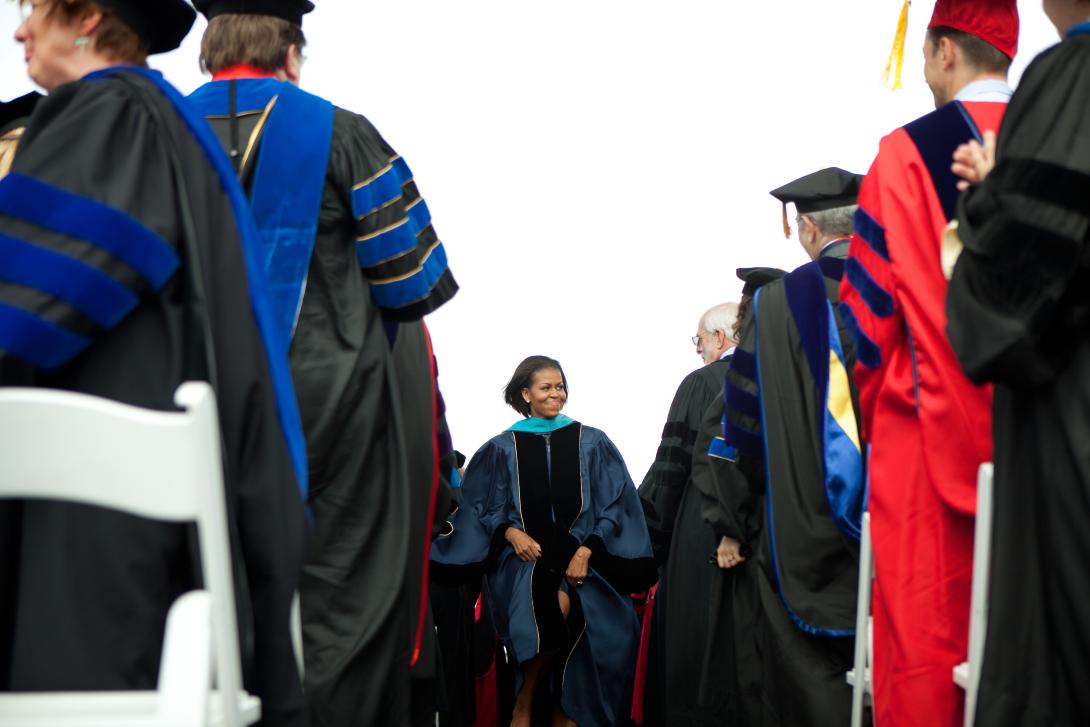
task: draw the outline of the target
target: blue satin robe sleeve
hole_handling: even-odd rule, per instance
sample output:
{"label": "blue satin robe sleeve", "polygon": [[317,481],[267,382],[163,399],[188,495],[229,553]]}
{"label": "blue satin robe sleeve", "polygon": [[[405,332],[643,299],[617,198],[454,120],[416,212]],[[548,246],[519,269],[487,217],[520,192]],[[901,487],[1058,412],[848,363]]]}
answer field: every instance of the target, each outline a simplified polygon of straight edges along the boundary
{"label": "blue satin robe sleeve", "polygon": [[450,522],[453,529],[448,534],[438,537],[432,546],[430,558],[433,562],[453,566],[481,565],[486,561],[491,551],[494,536],[511,526],[522,527],[512,497],[512,454],[494,440],[485,444],[472,458],[466,470],[462,486],[462,506],[452,515]]}
{"label": "blue satin robe sleeve", "polygon": [[621,455],[614,444],[602,432],[595,432],[596,436],[591,439],[587,462],[594,518],[590,534],[583,540],[583,544],[594,552],[607,548],[612,555],[623,558],[642,558],[650,556],[650,543],[643,513],[636,489]]}

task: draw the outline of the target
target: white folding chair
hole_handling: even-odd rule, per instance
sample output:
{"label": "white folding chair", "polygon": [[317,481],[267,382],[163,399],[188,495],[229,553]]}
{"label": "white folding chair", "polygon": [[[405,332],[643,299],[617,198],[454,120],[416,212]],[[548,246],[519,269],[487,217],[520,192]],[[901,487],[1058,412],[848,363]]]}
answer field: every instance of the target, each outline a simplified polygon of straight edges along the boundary
{"label": "white folding chair", "polygon": [[[112,727],[205,725],[210,724],[241,727],[260,719],[260,701],[242,690],[240,660],[226,515],[219,432],[214,393],[206,382],[186,382],[176,391],[175,402],[184,412],[151,411],[84,394],[42,389],[0,388],[0,497],[54,499],[97,505],[163,521],[196,521],[205,591],[183,595],[170,609],[157,691],[0,694],[0,723],[8,727]],[[210,691],[209,650],[209,616],[217,691]]]}
{"label": "white folding chair", "polygon": [[861,524],[860,567],[857,596],[856,634],[853,669],[846,674],[847,681],[853,688],[851,722],[851,727],[862,727],[865,698],[873,698],[873,677],[872,673],[873,655],[873,627],[870,613],[872,586],[874,575],[873,553],[871,541],[869,512],[863,512]]}
{"label": "white folding chair", "polygon": [[982,463],[978,472],[977,510],[975,523],[968,647],[967,661],[953,668],[953,681],[966,691],[964,718],[964,727],[972,727],[974,722],[981,672],[983,653],[987,630],[991,535],[993,519],[993,483],[994,469],[992,463]]}

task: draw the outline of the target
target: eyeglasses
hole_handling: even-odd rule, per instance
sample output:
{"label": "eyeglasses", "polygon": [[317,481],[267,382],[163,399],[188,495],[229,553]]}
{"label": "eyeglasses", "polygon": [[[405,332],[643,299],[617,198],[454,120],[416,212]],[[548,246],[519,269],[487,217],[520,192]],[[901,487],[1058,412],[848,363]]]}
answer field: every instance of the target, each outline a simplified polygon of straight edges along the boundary
{"label": "eyeglasses", "polygon": [[[698,334],[691,337],[691,341],[694,346],[700,345],[701,339],[703,334]],[[717,330],[715,331],[704,331],[705,334],[710,334],[717,337],[721,331]]]}

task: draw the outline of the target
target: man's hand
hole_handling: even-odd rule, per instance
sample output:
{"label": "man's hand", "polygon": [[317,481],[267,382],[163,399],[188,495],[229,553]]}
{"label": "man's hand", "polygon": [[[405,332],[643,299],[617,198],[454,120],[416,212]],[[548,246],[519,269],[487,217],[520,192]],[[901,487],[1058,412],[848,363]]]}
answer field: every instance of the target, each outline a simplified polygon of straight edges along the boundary
{"label": "man's hand", "polygon": [[592,551],[588,548],[584,546],[580,546],[576,551],[571,560],[565,574],[567,580],[570,585],[577,587],[583,584],[587,578],[589,561]]}
{"label": "man's hand", "polygon": [[540,559],[542,553],[541,546],[531,537],[523,531],[513,527],[509,527],[505,534],[505,538],[511,545],[514,551],[519,558],[524,561],[535,561]]}
{"label": "man's hand", "polygon": [[719,567],[724,569],[731,568],[740,564],[746,560],[741,551],[741,543],[733,539],[723,536],[717,548],[716,555],[717,563]]}
{"label": "man's hand", "polygon": [[984,133],[984,145],[979,144],[975,139],[959,146],[955,151],[953,157],[952,171],[961,179],[957,184],[959,191],[963,191],[971,185],[983,181],[995,166],[996,135],[994,131],[989,130]]}

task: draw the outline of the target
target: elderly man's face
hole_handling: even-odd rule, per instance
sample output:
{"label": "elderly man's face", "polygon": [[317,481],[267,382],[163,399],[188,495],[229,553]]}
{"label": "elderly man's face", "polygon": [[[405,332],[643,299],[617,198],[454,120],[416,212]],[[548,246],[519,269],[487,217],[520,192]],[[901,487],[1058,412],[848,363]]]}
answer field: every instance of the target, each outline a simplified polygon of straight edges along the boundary
{"label": "elderly man's face", "polygon": [[725,349],[726,336],[720,331],[710,332],[704,330],[703,323],[701,323],[696,336],[696,351],[701,357],[705,365],[712,363],[719,359]]}

